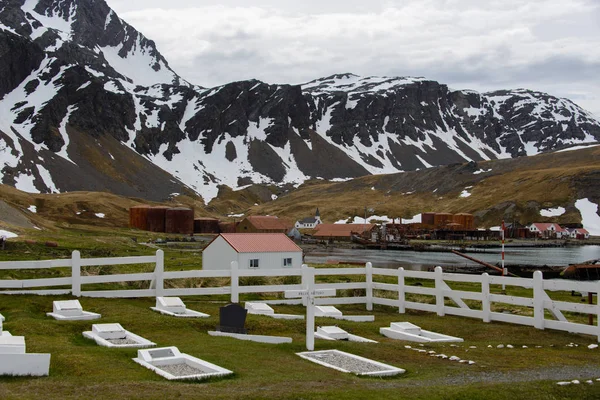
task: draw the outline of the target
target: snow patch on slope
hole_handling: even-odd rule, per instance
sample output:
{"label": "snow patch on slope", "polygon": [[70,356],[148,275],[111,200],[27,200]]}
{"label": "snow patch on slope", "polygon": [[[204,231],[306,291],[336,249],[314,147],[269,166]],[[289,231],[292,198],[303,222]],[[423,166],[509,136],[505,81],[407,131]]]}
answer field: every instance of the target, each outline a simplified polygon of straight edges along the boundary
{"label": "snow patch on slope", "polygon": [[598,214],[598,204],[593,203],[589,199],[585,198],[584,199],[580,199],[575,202],[575,206],[580,212],[582,218],[582,222],[583,226],[591,235],[596,236],[600,236],[600,217]]}
{"label": "snow patch on slope", "polygon": [[557,207],[555,208],[541,209],[540,211],[540,215],[544,217],[554,217],[563,215],[566,211],[565,208],[561,207]]}

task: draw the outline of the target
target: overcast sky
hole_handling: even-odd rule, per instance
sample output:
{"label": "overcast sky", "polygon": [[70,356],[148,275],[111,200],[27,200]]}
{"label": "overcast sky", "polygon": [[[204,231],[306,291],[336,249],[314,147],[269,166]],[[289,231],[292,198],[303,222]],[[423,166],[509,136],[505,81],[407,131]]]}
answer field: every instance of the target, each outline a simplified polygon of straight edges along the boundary
{"label": "overcast sky", "polygon": [[451,88],[484,91],[525,87],[568,98],[600,117],[600,0],[406,0],[402,1],[364,0],[256,0],[251,2],[240,0],[107,0],[108,4],[125,20],[155,42],[174,70],[190,82],[207,87],[254,78],[270,83],[301,83],[336,73],[350,72],[364,76],[422,76],[448,84]]}

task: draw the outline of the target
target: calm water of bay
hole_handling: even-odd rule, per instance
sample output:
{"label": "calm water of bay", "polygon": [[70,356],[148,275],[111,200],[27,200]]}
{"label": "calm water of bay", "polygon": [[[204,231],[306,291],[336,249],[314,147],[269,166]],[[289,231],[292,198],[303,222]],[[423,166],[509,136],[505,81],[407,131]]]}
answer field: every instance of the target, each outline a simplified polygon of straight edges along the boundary
{"label": "calm water of bay", "polygon": [[[371,262],[374,267],[387,268],[397,268],[402,267],[413,270],[421,270],[436,266],[455,266],[460,267],[479,266],[476,263],[448,252],[424,252],[389,250],[339,249],[309,251],[305,256],[306,264],[317,263],[325,264],[329,261],[364,262]],[[506,248],[505,253],[505,265],[563,266],[600,258],[600,246],[588,246],[551,248]],[[470,256],[494,265],[501,262],[501,249],[486,249],[486,253],[466,253]]]}

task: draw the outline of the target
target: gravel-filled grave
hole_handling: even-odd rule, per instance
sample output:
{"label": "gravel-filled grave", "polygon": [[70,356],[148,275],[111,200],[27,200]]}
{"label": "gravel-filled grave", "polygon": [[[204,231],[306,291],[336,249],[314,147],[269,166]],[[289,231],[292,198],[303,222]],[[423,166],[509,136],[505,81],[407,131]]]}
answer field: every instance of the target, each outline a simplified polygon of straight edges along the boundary
{"label": "gravel-filled grave", "polygon": [[336,350],[326,350],[322,351],[297,353],[302,357],[328,367],[337,369],[345,372],[349,372],[361,375],[371,375],[375,376],[394,375],[405,372],[404,370],[396,367],[340,351]]}
{"label": "gravel-filled grave", "polygon": [[137,344],[140,342],[130,339],[126,338],[124,339],[104,339],[107,341],[113,344],[118,345],[126,345]]}
{"label": "gravel-filled grave", "polygon": [[178,364],[162,365],[156,367],[174,376],[180,377],[196,375],[214,372],[213,370],[207,368],[203,369],[191,366],[185,363]]}

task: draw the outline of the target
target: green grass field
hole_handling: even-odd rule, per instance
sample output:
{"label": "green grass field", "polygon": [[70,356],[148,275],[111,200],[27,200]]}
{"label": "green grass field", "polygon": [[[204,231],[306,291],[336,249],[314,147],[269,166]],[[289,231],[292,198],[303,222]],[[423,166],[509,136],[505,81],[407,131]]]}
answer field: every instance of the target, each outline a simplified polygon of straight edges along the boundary
{"label": "green grass field", "polygon": [[[277,320],[262,316],[250,315],[246,324],[250,333],[293,337],[293,344],[271,345],[210,336],[206,333],[217,326],[219,307],[227,304],[227,296],[182,297],[188,308],[211,314],[209,319],[178,319],[153,312],[154,298],[128,299],[80,299],[85,310],[103,314],[98,321],[60,322],[44,315],[52,309],[52,301],[72,298],[67,296],[0,295],[0,311],[6,318],[4,329],[26,338],[27,352],[52,353],[50,376],[41,378],[0,377],[0,399],[26,398],[37,399],[105,398],[134,399],[194,398],[327,399],[385,398],[436,399],[502,399],[524,396],[530,399],[600,398],[600,381],[590,385],[582,381],[600,378],[600,349],[588,350],[587,345],[597,342],[595,337],[500,323],[484,323],[478,320],[410,311],[402,316],[392,307],[374,306],[375,323],[361,323],[318,318],[317,325],[337,325],[354,334],[377,340],[379,344],[322,341],[316,339],[316,349],[338,349],[406,369],[406,374],[388,378],[365,378],[342,373],[301,359],[295,353],[305,350],[304,321]],[[232,377],[201,382],[170,382],[131,361],[137,354],[136,349],[112,349],[101,347],[83,337],[82,332],[91,329],[92,323],[107,323],[120,322],[124,328],[155,342],[160,346],[178,346],[181,351],[217,364],[236,373]],[[136,234],[127,230],[113,231],[69,230],[54,238],[60,243],[59,248],[49,248],[40,243],[48,239],[40,233],[35,244],[11,240],[0,256],[2,260],[67,258],[77,248],[84,257],[151,255],[157,250],[131,240]],[[400,321],[409,321],[426,329],[465,338],[465,342],[453,347],[448,344],[419,345],[385,338],[379,334],[379,328]],[[196,269],[201,267],[201,252],[192,249],[164,247],[166,270]],[[69,275],[69,270],[1,271],[0,279]],[[459,364],[407,349],[406,345],[475,361],[474,365]],[[153,270],[151,265],[112,267],[87,272],[96,274]],[[208,286],[228,283],[208,280],[180,280],[166,285],[189,286]],[[273,306],[280,313],[304,314],[305,310],[299,306]],[[346,314],[367,314],[364,306],[338,306]],[[365,280],[363,276],[319,278],[321,282]],[[525,314],[529,311],[513,306],[496,305],[494,310]],[[577,302],[582,300],[567,293],[552,293],[552,298]],[[567,379],[579,379],[583,384],[560,387],[556,382]],[[509,287],[507,295],[528,296],[530,291]],[[477,290],[473,284],[449,283],[454,289]],[[512,344],[514,349],[497,349],[497,344]],[[242,295],[242,301],[256,299],[259,295]],[[392,282],[394,278],[378,277],[377,281]],[[579,322],[585,322],[587,317],[579,315]],[[407,284],[416,284],[419,280],[407,280]],[[412,300],[434,301],[416,297]],[[91,284],[83,290],[95,289]]]}

